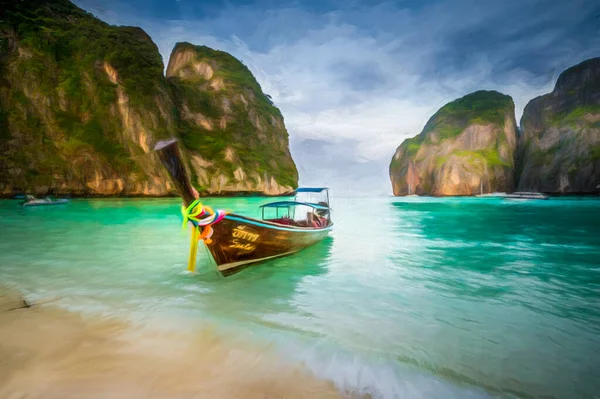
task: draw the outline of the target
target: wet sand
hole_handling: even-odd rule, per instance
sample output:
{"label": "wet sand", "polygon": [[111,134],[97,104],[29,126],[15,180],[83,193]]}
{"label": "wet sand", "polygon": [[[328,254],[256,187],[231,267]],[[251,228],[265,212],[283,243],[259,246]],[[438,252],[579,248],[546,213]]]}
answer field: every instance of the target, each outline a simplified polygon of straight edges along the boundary
{"label": "wet sand", "polygon": [[208,330],[183,333],[140,327],[115,319],[85,316],[58,308],[50,302],[37,304],[27,307],[19,293],[0,287],[0,399],[59,399],[104,398],[119,399],[156,398],[209,398],[214,399],[237,398],[253,399],[280,398],[345,398],[331,383],[318,379],[300,365],[291,365],[267,348],[251,348],[227,342]]}

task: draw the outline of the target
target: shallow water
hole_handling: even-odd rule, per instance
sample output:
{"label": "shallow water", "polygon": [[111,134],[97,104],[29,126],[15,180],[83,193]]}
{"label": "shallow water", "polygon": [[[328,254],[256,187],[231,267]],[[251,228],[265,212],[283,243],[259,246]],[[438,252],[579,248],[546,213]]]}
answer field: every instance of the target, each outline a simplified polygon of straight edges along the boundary
{"label": "shallow water", "polygon": [[[189,332],[207,326],[242,340],[246,346],[269,346],[290,361],[304,364],[318,376],[333,381],[340,390],[389,398],[508,397],[531,397],[590,398],[600,394],[600,199],[554,198],[547,201],[520,201],[472,198],[333,198],[332,202],[335,226],[329,238],[301,253],[251,268],[225,279],[216,275],[206,252],[200,249],[196,276],[186,272],[189,235],[181,230],[178,200],[76,200],[62,206],[16,209],[17,201],[0,200],[0,283],[23,290],[33,299],[55,299],[57,305],[89,314],[109,315],[138,324]],[[256,198],[206,198],[208,205],[258,217],[258,205],[274,199]]]}

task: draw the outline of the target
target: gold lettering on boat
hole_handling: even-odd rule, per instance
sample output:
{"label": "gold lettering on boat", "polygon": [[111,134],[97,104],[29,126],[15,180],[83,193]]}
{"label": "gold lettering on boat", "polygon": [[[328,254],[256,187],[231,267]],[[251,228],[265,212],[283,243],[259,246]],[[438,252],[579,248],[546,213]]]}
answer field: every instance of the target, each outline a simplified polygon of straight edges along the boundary
{"label": "gold lettering on boat", "polygon": [[251,252],[256,249],[256,245],[252,243],[257,241],[261,236],[252,229],[247,226],[239,225],[233,229],[232,234],[232,239],[230,242],[229,248],[238,249],[247,252]]}
{"label": "gold lettering on boat", "polygon": [[239,238],[247,241],[256,242],[260,235],[256,233],[250,232],[246,227],[246,226],[241,225],[243,226],[238,226],[233,230],[232,235],[235,238]]}
{"label": "gold lettering on boat", "polygon": [[238,240],[233,238],[232,243],[229,247],[232,248],[241,249],[247,251],[254,251],[256,247],[255,245],[248,243],[242,243]]}

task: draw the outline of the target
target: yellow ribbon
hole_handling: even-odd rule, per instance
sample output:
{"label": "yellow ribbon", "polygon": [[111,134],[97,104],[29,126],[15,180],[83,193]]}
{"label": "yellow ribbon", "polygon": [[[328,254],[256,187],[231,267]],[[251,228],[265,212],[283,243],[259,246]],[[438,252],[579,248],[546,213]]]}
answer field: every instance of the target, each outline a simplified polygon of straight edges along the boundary
{"label": "yellow ribbon", "polygon": [[190,246],[190,252],[188,262],[188,271],[193,272],[195,271],[196,259],[199,239],[198,234],[199,236],[199,227],[194,227],[192,230]]}
{"label": "yellow ribbon", "polygon": [[[203,206],[199,199],[197,199],[191,203],[188,207],[182,206],[181,211],[183,217],[182,228],[185,231],[188,221],[196,222],[192,229],[190,248],[190,252],[188,262],[188,269],[191,273],[195,271],[196,259],[199,240],[202,239],[206,244],[210,244],[212,241],[210,238],[213,232],[211,225],[218,216],[210,206]],[[203,208],[209,216],[209,217],[202,220],[198,217],[203,214]]]}
{"label": "yellow ribbon", "polygon": [[[188,222],[194,220],[198,220],[198,216],[202,213],[202,203],[198,200],[194,200],[188,207],[182,206],[181,211],[183,218],[182,225],[182,229],[185,230]],[[188,271],[193,272],[195,271],[197,253],[200,230],[200,226],[193,226],[192,230],[190,246],[190,250],[188,262]]]}

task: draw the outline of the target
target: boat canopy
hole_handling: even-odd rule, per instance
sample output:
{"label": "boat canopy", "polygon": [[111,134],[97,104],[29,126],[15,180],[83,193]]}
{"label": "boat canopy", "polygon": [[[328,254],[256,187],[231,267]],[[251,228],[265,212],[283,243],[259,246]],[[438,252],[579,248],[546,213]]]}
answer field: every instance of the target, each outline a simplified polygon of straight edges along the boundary
{"label": "boat canopy", "polygon": [[328,190],[328,188],[324,187],[320,188],[316,187],[300,187],[295,190],[298,193],[304,192],[311,193],[319,193],[323,191]]}
{"label": "boat canopy", "polygon": [[317,209],[329,209],[329,207],[327,206],[313,203],[294,201],[277,201],[279,202],[274,202],[262,205],[261,208],[273,207],[276,208],[286,207],[293,206],[306,206],[311,207]]}

